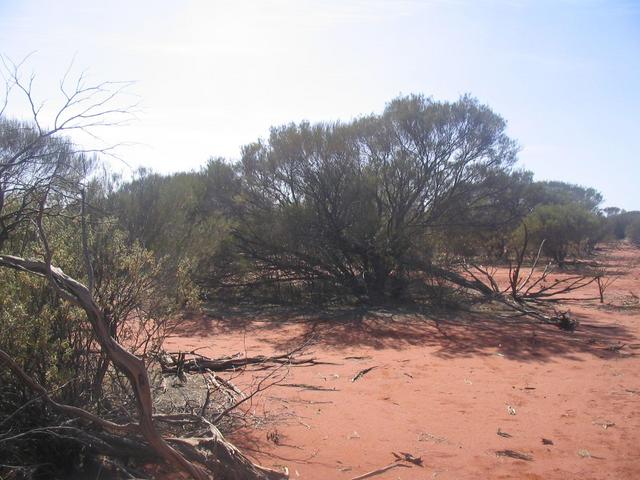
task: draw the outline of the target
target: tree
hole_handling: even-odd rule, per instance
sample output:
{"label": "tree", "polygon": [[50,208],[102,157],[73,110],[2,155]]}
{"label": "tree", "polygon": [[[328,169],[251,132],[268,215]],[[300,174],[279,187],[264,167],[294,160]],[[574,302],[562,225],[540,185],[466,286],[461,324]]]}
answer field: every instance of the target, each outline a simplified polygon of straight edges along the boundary
{"label": "tree", "polygon": [[597,213],[599,205],[601,204],[603,199],[602,194],[593,188],[573,184],[559,181],[543,181],[536,183],[537,190],[531,193],[533,200],[536,205],[552,205],[575,204],[579,205],[588,210]]}
{"label": "tree", "polygon": [[635,245],[640,245],[640,218],[633,221],[627,226],[626,231],[627,238]]}
{"label": "tree", "polygon": [[[91,163],[86,149],[78,148],[66,135],[73,130],[88,131],[98,126],[115,124],[114,116],[128,115],[129,110],[112,107],[112,101],[121,91],[121,85],[108,82],[86,87],[82,75],[69,91],[64,78],[60,87],[63,98],[62,107],[54,113],[47,127],[41,116],[41,109],[32,92],[33,76],[26,82],[21,79],[20,66],[5,62],[3,64],[8,74],[7,92],[17,90],[31,107],[32,117],[28,122],[8,121],[0,111],[0,267],[3,275],[10,270],[45,280],[39,291],[47,292],[46,302],[38,301],[40,314],[46,305],[50,311],[47,317],[56,321],[41,325],[46,331],[35,340],[51,338],[50,331],[64,324],[76,334],[82,344],[76,347],[60,344],[63,357],[67,352],[98,356],[95,381],[100,383],[110,363],[125,378],[137,413],[137,420],[119,423],[90,410],[97,405],[89,401],[79,406],[60,403],[17,361],[17,357],[0,348],[0,365],[12,373],[14,381],[37,396],[16,407],[0,425],[4,426],[27,406],[38,400],[77,423],[81,428],[57,425],[27,430],[17,435],[10,431],[0,431],[0,443],[6,444],[37,431],[45,435],[53,435],[62,428],[71,428],[79,440],[102,453],[118,451],[109,435],[126,436],[131,440],[142,436],[155,455],[194,478],[284,478],[282,474],[254,465],[223,438],[214,426],[210,424],[210,432],[215,444],[215,456],[212,461],[197,448],[211,441],[171,445],[161,434],[155,423],[150,381],[145,362],[122,345],[123,333],[119,328],[132,319],[129,314],[135,311],[140,314],[150,303],[143,300],[153,289],[154,259],[134,243],[126,252],[92,247],[87,208],[87,186]],[[60,222],[67,226],[76,225],[67,239],[79,239],[76,255],[82,266],[78,278],[86,278],[84,283],[53,264],[59,258],[55,236],[69,232],[58,227]],[[3,397],[20,398],[17,387],[9,392],[3,381]],[[89,431],[88,424],[108,435],[100,437]],[[9,322],[20,317],[20,312],[9,312]],[[24,253],[34,253],[40,258],[25,258]],[[63,389],[64,385],[53,385],[53,392]],[[17,299],[20,292],[8,291]],[[22,357],[29,363],[30,354]],[[41,372],[41,381],[48,377]],[[52,358],[50,364],[60,365]],[[92,387],[94,395],[100,390]]]}
{"label": "tree", "polygon": [[[525,219],[525,224],[531,238],[531,245],[540,245],[544,241],[543,252],[549,257],[554,259],[561,268],[564,264],[568,254],[580,252],[583,247],[590,244],[593,237],[600,233],[600,225],[598,217],[593,213],[581,205],[573,203],[568,204],[540,205]],[[520,237],[521,230],[516,233],[516,239]]]}
{"label": "tree", "polygon": [[[74,132],[84,132],[96,138],[94,129],[121,124],[131,118],[135,104],[115,106],[114,102],[128,86],[130,82],[103,82],[95,84],[88,84],[83,73],[74,81],[69,79],[71,65],[60,83],[61,102],[59,107],[43,119],[45,102],[37,100],[33,88],[35,74],[24,79],[21,70],[26,59],[18,65],[0,55],[0,73],[5,79],[5,95],[1,102],[0,115],[0,249],[11,233],[39,212],[43,212],[45,198],[51,198],[57,193],[65,197],[65,191],[79,184],[79,179],[88,172],[91,155],[110,152],[114,147],[80,148],[70,140],[69,135]],[[5,112],[15,92],[29,108],[32,114],[29,121],[14,120],[6,117]]]}
{"label": "tree", "polygon": [[625,211],[617,207],[607,207],[603,209],[603,211],[607,217],[611,217],[619,215],[619,214],[624,212]]}
{"label": "tree", "polygon": [[515,162],[516,144],[506,136],[504,119],[466,95],[454,103],[434,101],[418,95],[396,98],[388,104],[383,114],[364,117],[348,123],[289,125],[272,129],[268,140],[246,145],[238,171],[243,190],[232,206],[238,220],[233,233],[243,254],[252,259],[262,272],[277,272],[285,277],[328,280],[360,296],[376,298],[386,293],[390,279],[400,280],[409,258],[429,243],[429,236],[453,226],[466,224],[468,218],[478,219],[477,226],[495,222],[490,215],[500,207],[495,201],[501,186],[497,179]]}
{"label": "tree", "polygon": [[615,239],[621,240],[627,237],[627,228],[635,221],[640,218],[640,212],[636,211],[629,211],[629,212],[619,209],[615,209],[609,213],[606,219],[607,230],[610,236]]}

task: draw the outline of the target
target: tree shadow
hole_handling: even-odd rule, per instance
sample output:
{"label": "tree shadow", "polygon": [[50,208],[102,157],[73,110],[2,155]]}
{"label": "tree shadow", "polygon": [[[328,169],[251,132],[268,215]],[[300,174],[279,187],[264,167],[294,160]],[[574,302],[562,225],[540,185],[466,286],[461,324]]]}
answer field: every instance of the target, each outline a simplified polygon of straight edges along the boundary
{"label": "tree shadow", "polygon": [[[243,333],[260,343],[283,353],[313,340],[316,348],[332,350],[363,349],[402,349],[420,347],[441,358],[499,354],[511,359],[526,361],[551,361],[556,357],[578,360],[586,354],[607,359],[621,358],[619,344],[638,342],[635,329],[630,331],[629,315],[619,315],[629,310],[634,313],[637,304],[619,296],[631,287],[622,281],[615,284],[607,296],[616,301],[607,307],[578,297],[563,305],[578,308],[571,315],[581,323],[575,332],[570,332],[523,317],[507,316],[509,312],[488,310],[478,311],[433,308],[422,303],[367,306],[343,306],[321,307],[310,305],[297,307],[273,305],[232,305],[221,303],[206,305],[206,315],[194,315],[184,319],[173,334],[177,336],[208,339],[220,336]],[[640,262],[636,249],[627,244],[603,245],[594,256],[594,263],[606,266],[630,279],[630,267]],[[595,286],[591,285],[585,295],[595,295]],[[635,301],[637,297],[629,291]]]}
{"label": "tree shadow", "polygon": [[636,341],[636,336],[624,325],[600,322],[583,313],[571,314],[581,323],[575,332],[566,332],[555,326],[524,318],[505,317],[495,312],[450,311],[430,310],[413,305],[401,307],[355,307],[324,310],[277,308],[241,311],[234,309],[213,318],[198,318],[182,328],[181,335],[201,335],[206,330],[217,336],[240,331],[248,332],[277,351],[288,351],[302,344],[312,343],[315,349],[344,350],[350,349],[397,350],[421,346],[440,358],[499,355],[518,361],[553,361],[554,357],[576,360],[580,360],[580,355],[587,354],[606,359],[621,358],[616,346]]}
{"label": "tree shadow", "polygon": [[287,325],[295,325],[306,322],[308,318],[318,312],[318,307],[300,306],[296,307],[273,305],[244,305],[210,304],[204,307],[204,313],[192,313],[183,315],[177,326],[172,332],[171,336],[190,337],[190,336],[199,337],[209,334],[221,335],[242,332],[250,332],[258,330],[278,330]]}

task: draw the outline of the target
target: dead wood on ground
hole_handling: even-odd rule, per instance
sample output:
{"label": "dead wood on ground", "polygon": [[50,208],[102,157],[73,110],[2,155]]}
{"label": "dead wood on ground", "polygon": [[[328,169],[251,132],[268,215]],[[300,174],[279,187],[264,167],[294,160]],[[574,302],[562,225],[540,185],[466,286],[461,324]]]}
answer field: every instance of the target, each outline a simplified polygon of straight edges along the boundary
{"label": "dead wood on ground", "polygon": [[249,357],[241,357],[237,355],[217,358],[209,358],[201,355],[191,354],[193,358],[186,358],[187,354],[183,352],[172,354],[161,355],[160,364],[164,374],[195,373],[212,372],[235,371],[250,366],[255,366],[261,368],[269,368],[278,365],[305,366],[322,365],[334,365],[334,363],[319,361],[314,358],[297,358],[295,354],[299,354],[306,345],[303,345],[289,352],[283,354],[272,356],[261,355]]}
{"label": "dead wood on ground", "polygon": [[377,368],[377,366],[373,366],[361,370],[350,380],[353,382],[354,382],[358,380],[371,371],[376,368]]}

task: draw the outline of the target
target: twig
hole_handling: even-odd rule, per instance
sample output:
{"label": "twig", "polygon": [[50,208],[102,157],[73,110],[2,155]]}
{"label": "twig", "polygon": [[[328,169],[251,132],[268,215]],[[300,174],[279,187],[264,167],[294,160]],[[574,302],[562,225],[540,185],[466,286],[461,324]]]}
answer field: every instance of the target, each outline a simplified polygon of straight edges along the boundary
{"label": "twig", "polygon": [[280,384],[278,385],[282,387],[286,387],[301,388],[306,390],[325,391],[337,391],[337,389],[333,388],[329,388],[312,385],[308,384],[297,383],[293,383],[291,384]]}
{"label": "twig", "polygon": [[378,367],[376,366],[372,366],[359,371],[352,379],[351,381],[354,382],[358,380],[368,373],[372,370]]}
{"label": "twig", "polygon": [[378,475],[394,468],[400,467],[407,468],[411,468],[411,466],[397,461],[388,465],[377,469],[356,477],[354,477],[350,480],[362,480]]}

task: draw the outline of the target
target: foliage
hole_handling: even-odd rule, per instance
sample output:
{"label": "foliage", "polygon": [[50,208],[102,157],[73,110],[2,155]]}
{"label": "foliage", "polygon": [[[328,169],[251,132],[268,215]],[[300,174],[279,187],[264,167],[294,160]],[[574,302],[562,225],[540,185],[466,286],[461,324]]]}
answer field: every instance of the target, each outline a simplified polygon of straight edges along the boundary
{"label": "foliage", "polygon": [[[568,256],[588,253],[604,230],[598,207],[603,198],[596,190],[560,182],[533,182],[532,173],[513,169],[518,146],[507,135],[504,119],[468,95],[455,102],[438,102],[416,94],[392,100],[381,114],[365,116],[346,123],[291,124],[271,129],[269,138],[246,145],[237,163],[212,158],[201,171],[162,176],[141,168],[129,182],[93,170],[99,160],[76,146],[64,135],[65,129],[87,127],[75,124],[87,116],[65,116],[67,105],[84,105],[98,89],[79,87],[69,94],[61,87],[68,101],[49,130],[43,127],[35,110],[32,122],[14,121],[0,115],[0,252],[3,267],[26,270],[39,276],[0,268],[0,348],[18,367],[39,384],[56,400],[123,423],[123,413],[137,408],[140,431],[154,448],[198,477],[196,467],[167,445],[154,428],[146,365],[155,359],[179,309],[194,308],[210,291],[255,294],[274,300],[322,300],[333,295],[367,301],[406,295],[411,285],[426,283],[430,301],[449,306],[458,299],[458,287],[501,295],[491,275],[491,287],[454,270],[474,257],[511,261],[508,244],[526,231],[532,244],[544,242],[544,253],[562,265]],[[0,370],[0,442],[17,437],[10,450],[0,449],[0,465],[44,461],[44,476],[64,476],[54,468],[62,461],[78,462],[82,452],[67,448],[68,455],[61,457],[53,442],[39,439],[36,427],[61,421],[19,380]],[[526,245],[525,240],[512,281],[513,301],[524,301],[528,296],[517,294]],[[100,102],[88,108],[90,120],[113,111]],[[636,242],[640,235],[640,223],[626,222],[627,235]],[[84,283],[82,301],[72,295],[76,279]],[[540,299],[551,295],[545,287],[528,297]],[[608,221],[624,214],[610,209]],[[14,264],[6,254],[24,256]],[[22,90],[31,101],[30,85]],[[51,267],[60,266],[72,279]],[[116,341],[127,350],[112,348]]]}
{"label": "foliage", "polygon": [[594,189],[557,181],[534,182],[531,172],[513,169],[517,147],[506,135],[504,120],[469,96],[449,104],[414,95],[392,100],[382,114],[362,117],[347,123],[291,124],[273,128],[268,138],[245,146],[239,163],[212,158],[201,171],[162,176],[141,170],[133,180],[110,192],[104,209],[113,212],[131,241],[136,240],[161,258],[166,257],[171,270],[191,279],[189,299],[213,293],[231,299],[235,294],[257,296],[273,301],[312,300],[335,296],[365,299],[404,295],[413,271],[428,269],[431,264],[446,265],[451,255],[504,261],[513,238],[521,235],[519,226],[527,216],[536,239],[549,237],[543,253],[562,263],[568,254],[587,254],[607,231],[598,209],[603,197]]}
{"label": "foliage", "polygon": [[633,243],[640,246],[640,218],[633,221],[627,226],[626,233],[628,239]]}
{"label": "foliage", "polygon": [[[130,242],[113,220],[96,211],[84,213],[84,178],[91,164],[82,154],[75,154],[68,141],[54,137],[45,141],[47,148],[37,150],[37,158],[25,157],[19,162],[11,162],[17,157],[5,148],[0,166],[0,184],[3,202],[0,206],[0,230],[2,241],[0,253],[47,259],[81,281],[94,283],[94,296],[99,299],[110,324],[112,335],[147,360],[153,359],[170,324],[166,319],[177,303],[171,293],[175,286],[163,282],[164,263],[134,241]],[[0,348],[59,402],[93,411],[128,408],[133,399],[123,385],[109,358],[100,350],[84,312],[61,298],[49,279],[0,268]],[[0,372],[0,436],[3,442],[16,435],[9,448],[0,448],[0,465],[41,465],[23,469],[25,475],[65,478],[65,469],[79,461],[80,443],[59,437],[59,441],[51,441],[50,434],[31,433],[60,423],[58,416],[53,412],[15,377],[3,368]],[[82,235],[86,234],[86,259]]]}
{"label": "foliage", "polygon": [[554,205],[558,205],[575,204],[594,213],[598,213],[598,207],[601,203],[603,199],[602,194],[593,188],[577,185],[559,181],[544,181],[536,183],[536,187],[530,194],[535,204]]}
{"label": "foliage", "polygon": [[621,240],[628,237],[627,229],[635,222],[640,221],[640,212],[634,211],[627,212],[620,209],[618,209],[607,216],[606,221],[606,227],[609,237],[617,240]]}
{"label": "foliage", "polygon": [[[600,220],[598,216],[580,204],[568,203],[569,204],[539,205],[524,221],[529,233],[530,242],[536,249],[543,243],[543,253],[556,261],[562,267],[568,255],[577,255],[588,250],[593,241],[593,235],[599,235],[600,229]],[[521,226],[515,234],[517,243],[524,233]]]}
{"label": "foliage", "polygon": [[441,103],[419,96],[409,96],[393,100],[381,115],[371,115],[349,123],[289,125],[272,129],[268,142],[260,141],[246,146],[236,174],[243,188],[233,203],[233,212],[238,218],[233,231],[239,249],[261,274],[308,280],[327,280],[357,295],[372,298],[384,295],[393,279],[399,279],[409,258],[423,248],[429,237],[457,225],[468,225],[471,217],[477,225],[494,224],[491,212],[499,209],[500,180],[514,162],[516,146],[505,134],[505,122],[487,107],[466,96],[453,103]]}

